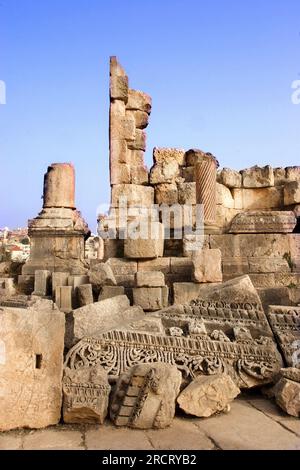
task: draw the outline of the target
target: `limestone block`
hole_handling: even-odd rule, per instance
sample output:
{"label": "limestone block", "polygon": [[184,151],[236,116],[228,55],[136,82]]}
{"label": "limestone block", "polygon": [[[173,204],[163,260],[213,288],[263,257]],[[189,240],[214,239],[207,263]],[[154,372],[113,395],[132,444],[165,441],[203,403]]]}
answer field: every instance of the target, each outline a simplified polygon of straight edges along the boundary
{"label": "limestone block", "polygon": [[297,181],[292,181],[287,183],[284,187],[284,205],[286,206],[300,203],[300,179]]}
{"label": "limestone block", "polygon": [[154,188],[145,186],[130,184],[122,184],[120,185],[114,185],[112,188],[112,204],[115,208],[118,205],[120,197],[126,197],[128,206],[147,207],[154,203]]}
{"label": "limestone block", "polygon": [[[147,332],[156,335],[161,335],[165,336],[165,329],[162,322],[161,318],[155,314],[148,314],[143,317],[144,318],[126,323],[127,324],[118,327],[118,331],[128,331]],[[142,307],[131,307],[136,309],[140,309]]]}
{"label": "limestone block", "polygon": [[128,156],[131,166],[139,166],[144,165],[144,152],[141,150],[132,150],[128,149]]}
{"label": "limestone block", "polygon": [[111,162],[113,162],[111,165],[111,172],[113,172],[115,167],[119,163],[123,163],[130,164],[131,162],[130,158],[131,156],[130,152],[127,147],[127,143],[125,139],[115,138],[115,139],[110,141],[110,156]]}
{"label": "limestone block", "polygon": [[300,383],[300,369],[295,367],[289,367],[287,368],[282,368],[280,372],[280,376],[287,379],[297,383]]}
{"label": "limestone block", "polygon": [[201,285],[199,288],[199,299],[204,300],[220,301],[240,303],[251,303],[259,305],[261,308],[261,302],[257,292],[252,283],[248,274],[243,276],[237,277],[221,284]]}
{"label": "limestone block", "polygon": [[165,277],[163,273],[158,271],[138,271],[136,274],[136,283],[137,287],[160,287],[165,286]]}
{"label": "limestone block", "polygon": [[181,170],[181,175],[185,182],[195,182],[194,166],[188,166],[186,167],[182,167]]}
{"label": "limestone block", "polygon": [[210,244],[211,248],[218,248],[221,250],[223,258],[238,257],[283,257],[285,253],[289,253],[291,249],[290,241],[293,234],[264,234],[239,234],[235,235],[231,234],[215,235],[210,235]]}
{"label": "limestone block", "polygon": [[180,274],[184,273],[190,276],[192,275],[193,265],[193,263],[191,259],[186,257],[171,257],[170,262],[170,272],[174,274]]}
{"label": "limestone block", "polygon": [[162,183],[175,183],[176,179],[180,174],[179,167],[178,163],[174,160],[175,161],[167,161],[163,163],[159,164],[155,164],[150,171],[150,184],[156,185]]}
{"label": "limestone block", "polygon": [[124,295],[124,293],[125,291],[123,286],[102,286],[100,292],[99,296],[98,301],[105,300],[105,299],[115,297],[120,295]]}
{"label": "limestone block", "polygon": [[143,92],[131,89],[129,89],[128,94],[128,101],[126,107],[127,110],[138,110],[143,111],[149,114],[151,113],[152,101],[151,97],[147,94]]}
{"label": "limestone block", "polygon": [[249,265],[248,258],[246,257],[230,257],[228,258],[222,258],[222,272],[225,274],[231,274],[237,276],[250,273],[249,272]]}
{"label": "limestone block", "polygon": [[240,213],[235,216],[231,224],[230,233],[286,233],[293,232],[297,222],[295,215],[292,211],[249,211]]}
{"label": "limestone block", "polygon": [[63,358],[65,323],[65,315],[57,310],[23,309],[6,308],[2,307],[0,318],[0,366],[1,388],[0,431],[7,431],[11,429],[26,427],[31,428],[41,428],[51,425],[56,425],[60,420],[62,396],[61,387],[63,364]]}
{"label": "limestone block", "polygon": [[300,273],[288,273],[276,272],[278,273],[274,273],[274,286],[287,286],[292,288],[295,287],[300,287]]}
{"label": "limestone block", "polygon": [[52,275],[52,291],[53,295],[55,295],[56,287],[61,286],[67,286],[68,284],[69,273],[67,272],[53,272]]}
{"label": "limestone block", "polygon": [[50,293],[51,277],[51,272],[47,270],[36,270],[35,272],[34,287],[34,295],[42,296],[46,296]]}
{"label": "limestone block", "polygon": [[115,56],[110,56],[110,76],[116,76],[114,75],[122,76],[126,76],[125,70],[124,69],[118,61],[117,57]]}
{"label": "limestone block", "polygon": [[244,188],[256,188],[269,187],[274,186],[274,177],[273,168],[268,165],[264,167],[260,167],[256,166],[241,171],[242,179]]}
{"label": "limestone block", "polygon": [[225,208],[229,208],[233,209],[234,207],[234,200],[232,196],[231,191],[225,186],[223,184],[217,183],[216,186],[216,203],[221,205],[225,207]]}
{"label": "limestone block", "polygon": [[181,166],[185,164],[185,152],[183,149],[169,148],[161,148],[155,147],[153,150],[153,162],[160,165],[165,163],[174,161],[176,162]]}
{"label": "limestone block", "polygon": [[165,287],[141,287],[133,288],[133,293],[134,305],[137,305],[141,307],[146,311],[155,311],[159,310],[168,306],[168,287],[164,286]]}
{"label": "limestone block", "polygon": [[240,210],[227,208],[217,204],[216,209],[216,219],[215,223],[217,227],[219,227],[221,232],[226,232],[230,229],[232,221],[233,221],[235,217],[239,212],[239,211]]}
{"label": "limestone block", "polygon": [[183,204],[192,205],[196,204],[196,183],[194,182],[187,182],[183,183],[179,183],[178,186],[178,200],[179,204]]}
{"label": "limestone block", "polygon": [[289,273],[291,270],[289,266],[288,262],[285,258],[277,257],[267,258],[257,257],[252,258],[248,258],[249,266],[249,273],[265,273],[284,272]]}
{"label": "limestone block", "polygon": [[194,282],[203,283],[211,283],[222,282],[222,269],[221,262],[222,260],[221,255],[221,251],[218,249],[204,249],[197,252],[195,252],[192,259],[194,269],[192,278]]}
{"label": "limestone block", "polygon": [[90,283],[99,288],[100,287],[105,285],[110,286],[115,286],[116,282],[114,274],[110,264],[108,262],[106,263],[98,263],[93,266],[89,272],[89,275]]}
{"label": "limestone block", "polygon": [[123,258],[110,258],[107,263],[107,265],[111,267],[112,270],[114,275],[133,275],[137,272],[138,268],[138,266],[137,262],[129,259]]}
{"label": "limestone block", "polygon": [[133,117],[135,121],[135,125],[137,129],[144,129],[148,126],[149,120],[149,114],[144,111],[137,110],[134,110],[130,111],[126,111],[126,115],[130,113]]}
{"label": "limestone block", "polygon": [[242,175],[238,172],[234,170],[227,168],[223,168],[218,174],[218,182],[228,187],[229,188],[241,188],[242,184]]}
{"label": "limestone block", "polygon": [[[127,320],[133,320],[142,318],[144,314],[140,311],[133,311],[133,316],[130,309],[129,300],[125,294],[117,296],[96,302],[77,309],[73,311],[74,321],[74,336],[76,340],[85,337],[92,337],[101,334],[106,331],[117,328],[119,324],[123,323]],[[128,317],[127,319],[124,313],[128,311]]]}
{"label": "limestone block", "polygon": [[89,282],[89,276],[85,275],[79,275],[81,276],[73,275],[68,277],[68,286],[70,286],[74,288],[75,289],[79,286],[84,284],[88,284]]}
{"label": "limestone block", "polygon": [[256,274],[250,273],[249,276],[255,288],[273,288],[275,285],[275,277],[274,273],[267,273],[269,274],[261,273]]}
{"label": "limestone block", "polygon": [[131,183],[131,169],[129,164],[123,163],[117,163],[112,166],[111,173],[111,185],[122,184],[127,184]]}
{"label": "limestone block", "polygon": [[110,77],[110,95],[111,99],[124,101],[126,103],[128,99],[128,77],[126,76],[120,76],[114,75]]}
{"label": "limestone block", "polygon": [[187,282],[175,282],[173,285],[173,298],[174,304],[181,304],[188,303],[198,297],[199,293],[200,284],[199,283]]}
{"label": "limestone block", "polygon": [[254,189],[234,188],[232,192],[235,204],[235,209],[246,210],[255,210],[276,209],[280,209],[283,205],[283,188],[279,186],[277,187],[260,188]]}
{"label": "limestone block", "polygon": [[264,310],[267,311],[269,305],[273,304],[280,305],[289,305],[291,302],[290,293],[290,289],[287,287],[267,287],[262,288],[257,288],[258,293],[260,297]]}
{"label": "limestone block", "polygon": [[137,137],[138,132],[135,126],[135,122],[134,118],[126,117],[120,117],[119,115],[111,113],[110,120],[110,136],[111,140],[125,140],[129,142],[133,143]]}
{"label": "limestone block", "polygon": [[135,139],[131,141],[128,141],[128,148],[132,150],[140,150],[145,151],[146,149],[146,134],[143,130],[137,129],[135,131]]}
{"label": "limestone block", "polygon": [[135,286],[135,275],[131,274],[122,274],[120,275],[116,275],[115,277],[117,282],[117,286],[122,286],[126,288],[131,288]]}
{"label": "limestone block", "polygon": [[197,163],[201,163],[206,154],[206,153],[201,150],[197,149],[191,149],[187,151],[185,155],[186,161],[186,165],[189,166],[195,166]]}
{"label": "limestone block", "polygon": [[33,293],[34,289],[34,276],[32,275],[18,275],[18,290],[23,293],[27,295],[31,295]]}
{"label": "limestone block", "polygon": [[156,204],[165,204],[170,205],[179,203],[178,202],[178,192],[177,185],[174,183],[160,183],[162,184],[157,184],[155,187],[155,200]]}
{"label": "limestone block", "polygon": [[90,284],[84,284],[77,287],[77,294],[78,302],[80,307],[93,303],[93,296],[92,285]]}
{"label": "limestone block", "polygon": [[198,251],[204,248],[209,248],[209,235],[207,235],[194,233],[192,234],[185,234],[183,237],[183,256],[186,257],[192,258],[193,255],[195,251]]}
{"label": "limestone block", "polygon": [[72,286],[58,286],[56,287],[55,296],[55,302],[58,308],[62,311],[67,313],[68,312],[72,311],[74,300],[74,290]]}
{"label": "limestone block", "polygon": [[134,184],[140,184],[138,185],[148,184],[149,176],[147,167],[143,165],[139,165],[141,166],[132,166],[130,170],[131,170],[131,183]]}
{"label": "limestone block", "polygon": [[230,403],[239,395],[240,390],[233,381],[230,376],[223,373],[209,376],[199,376],[194,379],[192,383],[187,386],[181,393],[177,399],[177,402],[183,411],[188,414],[199,417],[208,417],[216,413],[230,410]]}
{"label": "limestone block", "polygon": [[151,364],[142,364],[134,367],[129,371],[121,376],[117,383],[116,389],[113,396],[110,412],[111,418],[115,425],[120,426],[127,426],[141,429],[164,428],[170,425],[175,415],[175,401],[180,389],[181,381],[181,374],[174,365],[158,363]]}
{"label": "limestone block", "polygon": [[300,166],[294,166],[290,167],[286,167],[285,169],[286,173],[286,179],[289,181],[300,181]]}
{"label": "limestone block", "polygon": [[163,256],[164,242],[164,227],[162,223],[157,222],[153,222],[148,224],[148,237],[150,237],[146,239],[138,238],[129,238],[125,239],[124,244],[124,256],[128,258],[142,259],[145,258],[155,258]]}
{"label": "limestone block", "polygon": [[58,207],[67,208],[75,208],[75,204],[74,200],[75,194],[75,171],[73,165],[69,163],[53,163],[48,167],[47,172],[44,176],[44,180],[43,207],[46,208]]}
{"label": "limestone block", "polygon": [[274,171],[274,182],[275,186],[282,185],[286,183],[286,169],[284,168],[280,168],[280,167],[278,168],[274,168],[273,173]]}
{"label": "limestone block", "polygon": [[92,424],[103,424],[107,414],[108,408],[109,396],[111,388],[108,382],[107,372],[100,366],[93,367],[83,367],[76,369],[71,369],[67,367],[64,369],[63,386],[63,419],[65,423]]}
{"label": "limestone block", "polygon": [[295,417],[300,417],[300,384],[291,380],[283,378],[276,384],[275,391],[275,399],[277,404],[288,414]]}
{"label": "limestone block", "polygon": [[137,270],[140,271],[159,271],[165,274],[167,274],[171,272],[171,258],[169,257],[160,257],[155,259],[151,260],[138,261]]}

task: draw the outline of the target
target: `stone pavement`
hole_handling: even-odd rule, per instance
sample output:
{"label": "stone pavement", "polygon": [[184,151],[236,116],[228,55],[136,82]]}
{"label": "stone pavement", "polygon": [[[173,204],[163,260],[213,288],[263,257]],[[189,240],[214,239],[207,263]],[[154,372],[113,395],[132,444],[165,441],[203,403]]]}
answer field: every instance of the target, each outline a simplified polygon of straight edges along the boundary
{"label": "stone pavement", "polygon": [[131,430],[127,428],[115,428],[108,420],[104,426],[80,425],[60,425],[41,430],[22,430],[0,433],[0,450],[42,450],[176,450],[243,450],[300,450],[300,420],[286,415],[272,402],[253,392],[236,399],[233,403],[229,414],[221,414],[211,418],[203,419],[188,417],[177,417],[170,428],[159,430]]}

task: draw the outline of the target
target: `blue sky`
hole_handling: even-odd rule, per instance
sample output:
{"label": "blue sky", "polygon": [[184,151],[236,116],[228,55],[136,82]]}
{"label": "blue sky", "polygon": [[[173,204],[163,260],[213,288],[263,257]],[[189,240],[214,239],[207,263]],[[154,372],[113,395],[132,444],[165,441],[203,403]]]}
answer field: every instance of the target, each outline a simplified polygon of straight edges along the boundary
{"label": "blue sky", "polygon": [[93,231],[96,226],[96,208],[101,203],[109,201],[108,146],[108,93],[109,55],[116,55],[128,73],[131,87],[148,92],[153,97],[153,109],[149,124],[146,162],[151,165],[153,146],[172,146],[187,149],[197,147],[215,154],[223,166],[241,169],[255,164],[281,166],[300,164],[300,105],[292,104],[292,81],[300,79],[300,0],[210,0],[64,0],[0,0],[0,79],[6,82],[6,105],[0,105],[0,144],[1,166],[0,201],[0,226],[25,226],[28,219],[36,216],[41,207],[43,175],[49,163],[71,161],[76,167],[76,202]]}

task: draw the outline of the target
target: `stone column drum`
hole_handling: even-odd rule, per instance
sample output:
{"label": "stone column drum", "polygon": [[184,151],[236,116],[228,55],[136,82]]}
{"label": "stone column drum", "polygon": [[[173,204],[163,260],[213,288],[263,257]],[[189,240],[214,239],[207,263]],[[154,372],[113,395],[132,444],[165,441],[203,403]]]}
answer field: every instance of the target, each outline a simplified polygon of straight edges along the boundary
{"label": "stone column drum", "polygon": [[195,168],[196,194],[196,202],[203,205],[204,221],[204,225],[214,225],[216,222],[216,181],[217,163],[216,159],[212,156],[208,155],[204,155],[201,162],[196,163]]}
{"label": "stone column drum", "polygon": [[54,163],[49,166],[47,172],[44,176],[43,207],[45,208],[58,207],[62,208],[64,207],[74,209],[75,205],[74,197],[75,191],[75,173],[73,165],[70,163]]}

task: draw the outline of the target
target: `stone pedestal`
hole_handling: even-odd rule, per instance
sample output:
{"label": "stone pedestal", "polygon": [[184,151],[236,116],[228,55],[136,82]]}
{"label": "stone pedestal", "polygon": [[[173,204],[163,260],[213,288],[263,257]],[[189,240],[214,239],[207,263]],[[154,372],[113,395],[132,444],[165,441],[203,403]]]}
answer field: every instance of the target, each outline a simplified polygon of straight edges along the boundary
{"label": "stone pedestal", "polygon": [[72,165],[63,163],[65,164],[54,164],[49,167],[44,179],[44,203],[43,208],[39,215],[28,223],[28,234],[30,238],[30,255],[29,259],[22,269],[22,275],[30,275],[34,274],[36,270],[46,269],[52,272],[69,272],[72,274],[84,274],[86,270],[84,258],[84,239],[88,236],[89,232],[88,228],[80,213],[74,207],[74,169]]}

